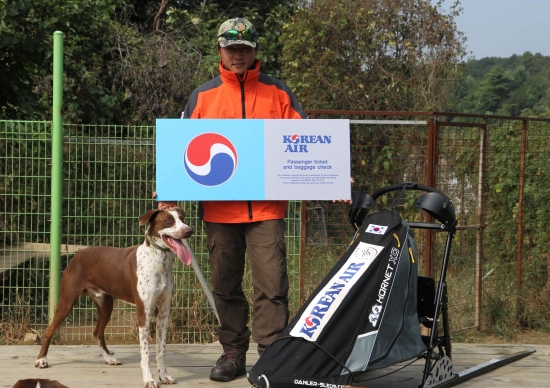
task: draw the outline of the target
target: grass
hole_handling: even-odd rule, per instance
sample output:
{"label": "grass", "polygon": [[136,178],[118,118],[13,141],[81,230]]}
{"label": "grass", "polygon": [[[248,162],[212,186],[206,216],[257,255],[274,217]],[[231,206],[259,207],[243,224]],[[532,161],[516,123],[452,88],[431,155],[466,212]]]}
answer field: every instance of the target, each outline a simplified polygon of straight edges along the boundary
{"label": "grass", "polygon": [[38,335],[38,332],[32,327],[31,312],[31,307],[17,292],[15,302],[11,307],[11,311],[9,310],[3,315],[5,315],[0,322],[0,344],[5,345],[9,345],[23,343],[26,334],[29,333]]}

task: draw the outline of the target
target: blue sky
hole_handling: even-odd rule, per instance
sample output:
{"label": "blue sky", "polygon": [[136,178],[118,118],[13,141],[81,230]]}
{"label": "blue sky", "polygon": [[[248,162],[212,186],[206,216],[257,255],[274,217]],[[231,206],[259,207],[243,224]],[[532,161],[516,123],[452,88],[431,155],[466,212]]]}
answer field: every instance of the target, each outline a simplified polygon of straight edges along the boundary
{"label": "blue sky", "polygon": [[[464,11],[456,20],[458,30],[465,32],[467,49],[476,60],[486,57],[509,57],[514,54],[520,55],[527,51],[534,53],[540,53],[546,56],[550,56],[550,0],[459,0]],[[454,2],[451,0],[444,0],[444,10]],[[432,0],[435,4],[436,0]]]}

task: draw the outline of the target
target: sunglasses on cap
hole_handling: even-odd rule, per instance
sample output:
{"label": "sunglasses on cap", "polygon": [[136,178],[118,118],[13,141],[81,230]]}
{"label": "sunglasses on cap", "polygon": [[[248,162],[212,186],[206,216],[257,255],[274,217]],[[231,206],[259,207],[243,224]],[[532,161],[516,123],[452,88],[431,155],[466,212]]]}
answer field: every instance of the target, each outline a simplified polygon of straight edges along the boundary
{"label": "sunglasses on cap", "polygon": [[218,38],[222,37],[229,41],[234,40],[245,40],[253,42],[255,42],[257,37],[256,33],[254,30],[246,29],[241,31],[233,30],[228,30],[218,36]]}

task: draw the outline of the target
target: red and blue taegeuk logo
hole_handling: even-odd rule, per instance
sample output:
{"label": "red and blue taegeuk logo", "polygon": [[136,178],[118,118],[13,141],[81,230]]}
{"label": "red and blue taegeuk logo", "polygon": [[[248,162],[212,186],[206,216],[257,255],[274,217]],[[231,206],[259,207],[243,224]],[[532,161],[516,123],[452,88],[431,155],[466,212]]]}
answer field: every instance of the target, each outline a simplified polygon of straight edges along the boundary
{"label": "red and blue taegeuk logo", "polygon": [[193,138],[186,147],[184,154],[184,166],[191,179],[200,184],[206,186],[218,186],[228,181],[234,173],[237,167],[238,158],[236,150],[233,144],[224,136],[214,133],[204,133]]}

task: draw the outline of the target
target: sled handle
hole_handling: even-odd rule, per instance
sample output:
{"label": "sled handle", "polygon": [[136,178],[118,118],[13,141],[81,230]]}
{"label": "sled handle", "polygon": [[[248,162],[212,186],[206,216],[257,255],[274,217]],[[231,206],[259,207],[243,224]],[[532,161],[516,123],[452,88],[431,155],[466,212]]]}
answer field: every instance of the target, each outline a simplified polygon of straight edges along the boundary
{"label": "sled handle", "polygon": [[361,192],[356,193],[353,198],[352,205],[349,211],[349,218],[355,230],[359,228],[368,212],[376,207],[376,199],[382,195],[392,191],[401,191],[410,190],[425,191],[428,193],[421,196],[416,203],[416,207],[422,209],[437,220],[444,224],[446,228],[452,229],[456,228],[457,223],[453,204],[451,200],[443,193],[439,190],[432,187],[412,182],[406,182],[399,184],[391,185],[378,189],[371,195]]}

